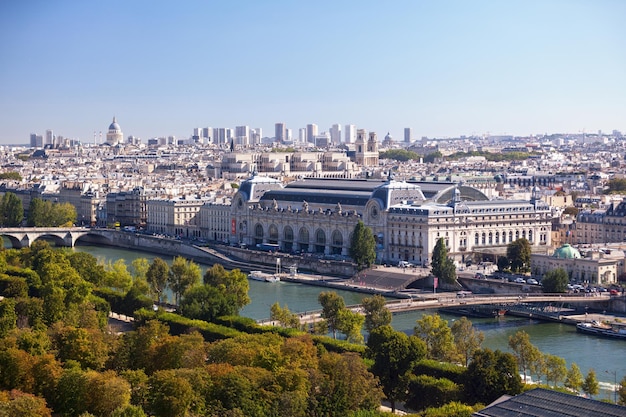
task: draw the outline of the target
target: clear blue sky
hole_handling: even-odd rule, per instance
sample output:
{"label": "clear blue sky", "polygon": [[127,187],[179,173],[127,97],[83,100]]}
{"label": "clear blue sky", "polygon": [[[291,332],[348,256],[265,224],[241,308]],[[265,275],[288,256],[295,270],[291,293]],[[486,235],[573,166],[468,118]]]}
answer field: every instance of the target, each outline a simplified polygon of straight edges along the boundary
{"label": "clear blue sky", "polygon": [[325,132],[333,123],[354,124],[384,137],[387,131],[401,140],[404,127],[413,127],[414,137],[452,137],[464,134],[529,134],[626,129],[626,1],[618,0],[388,1],[279,1],[192,1],[107,0],[103,1],[9,0],[0,3],[0,143],[28,143],[30,133],[44,134],[47,128],[58,134],[91,142],[95,131],[105,133],[114,114],[126,135],[149,137],[172,135],[188,138],[194,127],[232,127],[244,125],[263,128],[264,136],[274,136],[274,123],[284,121],[294,132],[312,122]]}

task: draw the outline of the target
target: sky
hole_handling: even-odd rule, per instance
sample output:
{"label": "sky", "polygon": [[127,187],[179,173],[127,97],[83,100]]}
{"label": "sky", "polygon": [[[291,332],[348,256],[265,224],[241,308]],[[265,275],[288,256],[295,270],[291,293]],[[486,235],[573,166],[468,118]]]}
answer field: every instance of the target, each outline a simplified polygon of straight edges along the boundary
{"label": "sky", "polygon": [[102,1],[66,0],[0,1],[0,144],[29,143],[29,135],[52,129],[55,134],[92,143],[95,132],[105,135],[114,115],[126,136],[133,135],[144,139],[162,136],[190,137],[194,127],[233,127],[243,125],[263,129],[263,136],[274,136],[274,123],[284,122],[297,138],[298,130],[313,122],[324,132],[334,124],[352,124],[384,137],[388,131],[396,140],[402,140],[404,127],[412,127],[413,137],[456,137],[460,135],[519,135],[626,130],[626,0],[439,0],[345,1],[251,0],[206,1],[112,0]]}

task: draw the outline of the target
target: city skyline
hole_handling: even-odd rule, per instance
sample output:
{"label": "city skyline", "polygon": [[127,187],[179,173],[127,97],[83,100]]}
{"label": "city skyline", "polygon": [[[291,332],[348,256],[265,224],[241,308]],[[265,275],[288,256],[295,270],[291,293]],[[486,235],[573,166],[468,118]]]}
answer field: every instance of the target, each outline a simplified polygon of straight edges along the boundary
{"label": "city skyline", "polygon": [[46,2],[7,2],[0,5],[0,111],[3,127],[0,144],[27,143],[32,132],[42,136],[46,130],[88,143],[116,116],[126,136],[147,138],[163,136],[191,137],[193,128],[251,126],[272,137],[276,123],[283,122],[297,139],[299,129],[315,123],[321,132],[328,132],[333,124],[348,125],[377,132],[380,141],[389,131],[397,143],[404,140],[404,128],[410,127],[413,138],[470,135],[520,135],[626,130],[626,36],[619,25],[626,14],[626,2],[605,0],[594,2],[556,0],[551,2],[531,1],[493,2],[489,1],[397,2],[382,5],[375,2],[355,2],[302,4],[280,1],[265,3],[236,1],[223,4],[113,1],[101,4],[74,1]]}

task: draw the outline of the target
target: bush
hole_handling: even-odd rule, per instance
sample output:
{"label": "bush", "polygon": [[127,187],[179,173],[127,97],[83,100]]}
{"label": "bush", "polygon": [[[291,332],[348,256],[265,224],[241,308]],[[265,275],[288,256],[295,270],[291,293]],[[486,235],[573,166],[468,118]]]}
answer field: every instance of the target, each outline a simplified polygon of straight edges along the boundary
{"label": "bush", "polygon": [[412,375],[409,379],[406,406],[415,410],[421,410],[430,407],[440,407],[452,401],[460,401],[463,395],[463,390],[459,385],[446,378],[436,378],[425,375]]}
{"label": "bush", "polygon": [[431,360],[421,360],[414,365],[412,372],[415,375],[427,375],[436,378],[446,378],[458,384],[463,384],[466,368],[462,366],[450,363]]}

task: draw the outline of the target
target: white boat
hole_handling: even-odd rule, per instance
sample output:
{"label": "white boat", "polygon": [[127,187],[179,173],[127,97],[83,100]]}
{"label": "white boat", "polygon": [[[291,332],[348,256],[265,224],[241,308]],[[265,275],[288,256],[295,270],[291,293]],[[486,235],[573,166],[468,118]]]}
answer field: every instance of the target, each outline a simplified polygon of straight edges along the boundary
{"label": "white boat", "polygon": [[268,282],[276,282],[280,281],[280,279],[278,275],[274,275],[262,272],[263,271],[252,271],[248,274],[248,278],[252,280]]}

